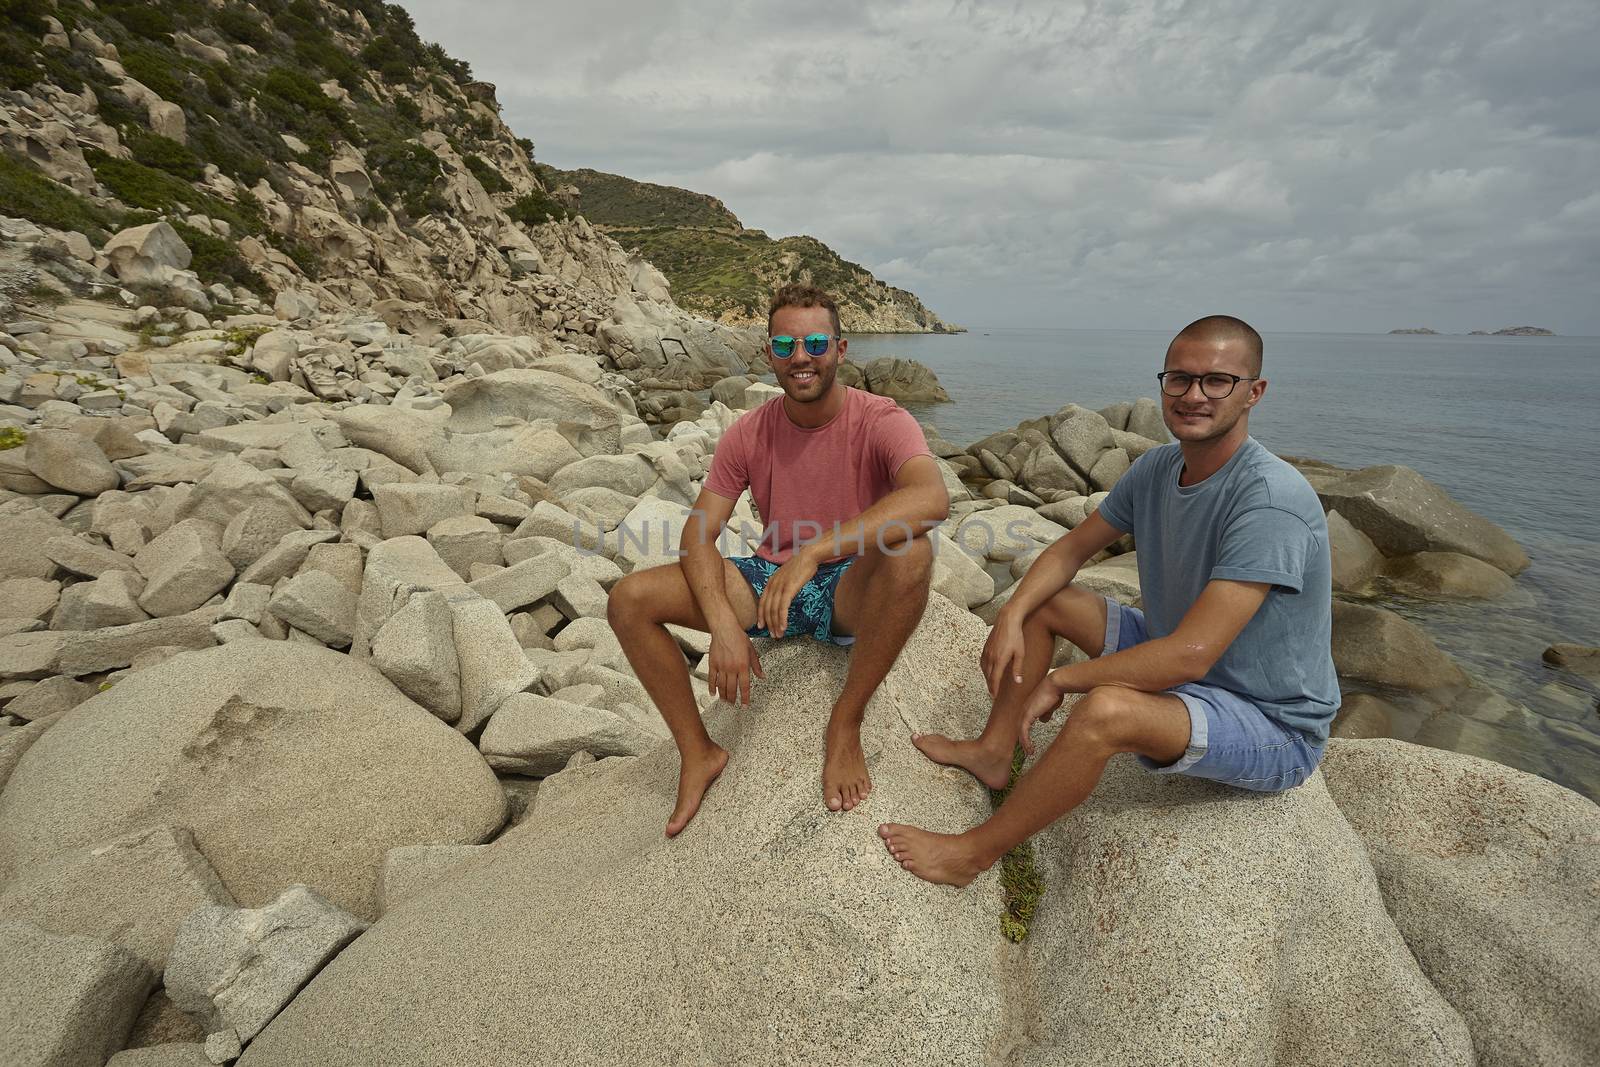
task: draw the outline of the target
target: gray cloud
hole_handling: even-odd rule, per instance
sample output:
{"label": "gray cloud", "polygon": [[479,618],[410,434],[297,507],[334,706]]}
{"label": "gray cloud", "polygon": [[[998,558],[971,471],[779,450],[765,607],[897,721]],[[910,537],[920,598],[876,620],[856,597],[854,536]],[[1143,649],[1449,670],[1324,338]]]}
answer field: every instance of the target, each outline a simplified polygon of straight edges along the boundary
{"label": "gray cloud", "polygon": [[1600,12],[1590,0],[1536,0],[1522,7],[1472,0],[1426,5],[1365,0],[1278,5],[1244,0],[980,4],[941,2],[683,5],[623,1],[465,4],[410,0],[419,29],[497,85],[507,121],[556,166],[588,166],[716,194],[749,225],[776,234],[809,232],[894,283],[912,288],[944,316],[968,323],[1160,328],[1223,309],[1275,330],[1376,330],[1424,324],[1447,330],[1531,323],[1575,334],[1600,334],[1593,290],[1600,273],[1600,76]]}

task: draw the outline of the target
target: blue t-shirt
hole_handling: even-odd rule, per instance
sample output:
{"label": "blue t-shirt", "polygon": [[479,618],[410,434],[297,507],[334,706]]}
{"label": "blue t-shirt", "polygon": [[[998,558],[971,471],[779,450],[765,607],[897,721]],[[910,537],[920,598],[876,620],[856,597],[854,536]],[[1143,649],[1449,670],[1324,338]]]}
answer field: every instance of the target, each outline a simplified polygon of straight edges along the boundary
{"label": "blue t-shirt", "polygon": [[1341,700],[1331,652],[1331,565],[1326,519],[1314,490],[1300,473],[1249,437],[1221,469],[1192,487],[1177,484],[1185,463],[1177,442],[1147,451],[1115,485],[1098,510],[1111,526],[1134,535],[1147,630],[1152,639],[1171,635],[1209,581],[1216,579],[1271,583],[1264,604],[1200,682],[1230,690],[1258,706],[1270,719],[1324,740]]}

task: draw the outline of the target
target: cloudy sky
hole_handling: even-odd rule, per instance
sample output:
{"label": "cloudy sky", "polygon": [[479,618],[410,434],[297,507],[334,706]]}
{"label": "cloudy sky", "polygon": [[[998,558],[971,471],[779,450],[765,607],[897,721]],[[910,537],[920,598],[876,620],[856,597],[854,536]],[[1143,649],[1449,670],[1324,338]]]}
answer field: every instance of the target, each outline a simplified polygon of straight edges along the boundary
{"label": "cloudy sky", "polygon": [[586,166],[717,195],[748,225],[775,234],[810,233],[892,283],[912,289],[944,317],[967,324],[1166,329],[1215,310],[1242,315],[1263,329],[1379,331],[1420,324],[1451,332],[1533,323],[1567,334],[1600,335],[1600,7],[1593,1],[1220,0],[979,4],[912,1],[698,4],[638,0],[403,0],[421,31],[497,86],[505,120],[553,166]]}

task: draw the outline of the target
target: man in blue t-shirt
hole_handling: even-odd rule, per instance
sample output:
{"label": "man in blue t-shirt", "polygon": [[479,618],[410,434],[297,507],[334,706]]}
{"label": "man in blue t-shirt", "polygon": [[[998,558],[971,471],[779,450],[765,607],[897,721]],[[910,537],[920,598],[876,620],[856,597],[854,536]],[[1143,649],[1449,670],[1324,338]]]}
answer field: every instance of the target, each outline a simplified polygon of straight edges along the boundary
{"label": "man in blue t-shirt", "polygon": [[[1016,845],[1086,799],[1112,755],[1129,751],[1155,773],[1183,773],[1261,792],[1293,788],[1313,772],[1321,757],[1340,698],[1331,652],[1331,574],[1327,526],[1317,495],[1301,475],[1248,435],[1248,414],[1266,392],[1260,335],[1246,323],[1228,316],[1210,316],[1190,324],[1170,343],[1161,375],[1164,420],[1177,441],[1144,454],[1086,520],[1039,555],[996,620],[980,660],[994,700],[988,723],[976,740],[922,734],[913,740],[931,760],[962,767],[993,789],[1005,787],[1015,744],[1032,753],[1031,726],[1052,716],[1067,693],[1082,693],[1058,737],[987,822],[961,835],[943,835],[900,824],[880,825],[879,834],[902,867],[929,881],[965,885]],[[1135,535],[1144,612],[1071,584],[1084,563],[1125,533]],[[1049,671],[1056,637],[1070,640],[1092,658]]]}

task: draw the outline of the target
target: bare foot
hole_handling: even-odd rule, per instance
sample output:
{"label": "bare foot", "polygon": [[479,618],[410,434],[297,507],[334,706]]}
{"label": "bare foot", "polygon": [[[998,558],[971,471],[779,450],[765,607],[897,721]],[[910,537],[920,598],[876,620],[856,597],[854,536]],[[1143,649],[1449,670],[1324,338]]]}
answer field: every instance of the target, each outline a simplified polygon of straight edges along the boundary
{"label": "bare foot", "polygon": [[955,740],[939,734],[913,735],[912,740],[918,749],[935,762],[966,769],[988,787],[996,790],[1005,788],[1009,781],[1013,751],[1008,748],[1002,752],[992,751],[979,740]]}
{"label": "bare foot", "polygon": [[879,836],[883,839],[889,852],[905,870],[929,882],[965,887],[987,867],[967,843],[965,836],[940,834],[901,824],[882,824],[878,829]]}
{"label": "bare foot", "polygon": [[710,753],[696,758],[682,757],[676,805],[666,826],[666,837],[674,837],[685,827],[697,812],[705,792],[726,766],[728,755],[727,751],[714,744]]}
{"label": "bare foot", "polygon": [[823,791],[827,807],[832,811],[851,811],[867,798],[872,787],[860,738],[859,726],[853,724],[835,725],[830,723],[826,736],[826,746],[823,773]]}

